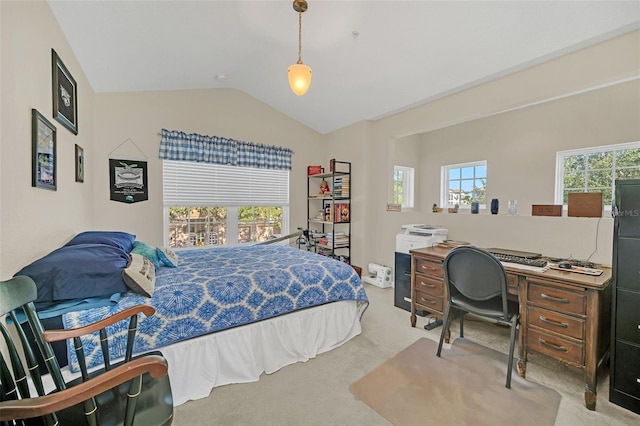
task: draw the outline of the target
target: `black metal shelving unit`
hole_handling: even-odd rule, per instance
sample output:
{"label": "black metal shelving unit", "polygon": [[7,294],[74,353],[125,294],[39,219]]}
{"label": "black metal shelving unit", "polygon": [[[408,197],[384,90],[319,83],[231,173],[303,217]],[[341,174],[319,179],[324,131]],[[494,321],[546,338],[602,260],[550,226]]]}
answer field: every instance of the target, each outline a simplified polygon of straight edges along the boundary
{"label": "black metal shelving unit", "polygon": [[[317,238],[316,245],[318,253],[333,257],[351,264],[351,218],[353,213],[351,201],[351,162],[331,160],[330,171],[308,176],[307,195],[307,229],[323,235]],[[329,184],[330,194],[320,194],[320,188],[323,181]],[[333,234],[333,238],[326,237]]]}

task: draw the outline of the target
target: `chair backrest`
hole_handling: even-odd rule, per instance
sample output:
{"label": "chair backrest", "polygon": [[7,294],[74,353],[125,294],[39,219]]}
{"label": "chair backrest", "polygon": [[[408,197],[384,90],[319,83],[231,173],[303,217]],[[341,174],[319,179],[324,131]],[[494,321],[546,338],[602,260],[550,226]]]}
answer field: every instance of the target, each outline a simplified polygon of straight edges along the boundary
{"label": "chair backrest", "polygon": [[[28,343],[22,327],[15,327],[16,332],[19,342],[15,342],[13,336],[5,325],[4,321],[0,321],[0,329],[9,357],[8,361],[0,352],[0,400],[20,399],[32,397],[27,381],[27,372],[28,372],[38,395],[44,395],[44,388],[33,348]],[[33,302],[37,295],[37,287],[31,278],[20,276],[7,281],[0,281],[0,318],[4,318],[8,314],[13,324],[18,324],[17,310],[29,305],[33,308]],[[24,364],[20,354],[22,350],[24,358]]]}
{"label": "chair backrest", "polygon": [[471,300],[483,301],[498,297],[502,297],[505,316],[507,316],[507,302],[508,280],[503,266],[499,260],[489,252],[473,246],[464,246],[451,249],[444,262],[444,276],[448,291],[448,297],[450,302],[452,297],[459,293]]}
{"label": "chair backrest", "polygon": [[[153,315],[153,307],[143,305],[130,308],[94,324],[77,329],[44,331],[33,302],[37,295],[37,286],[30,277],[18,276],[8,280],[0,282],[0,331],[7,349],[8,359],[0,352],[0,424],[9,419],[14,420],[13,413],[23,418],[43,416],[44,424],[79,424],[86,421],[89,425],[108,424],[132,424],[136,416],[146,419],[142,423],[157,424],[170,424],[173,414],[172,400],[166,362],[159,354],[132,356],[138,317],[138,313]],[[50,342],[72,340],[81,368],[80,377],[65,380]],[[107,327],[113,323],[128,319],[127,352],[124,361],[112,364],[109,358]],[[89,372],[84,363],[84,351],[80,337],[84,335],[98,332],[101,337],[104,368]],[[35,353],[39,351],[55,388],[45,387]],[[25,317],[33,333],[34,342],[29,341],[19,321]],[[6,315],[14,326],[11,332],[4,322]],[[52,412],[45,409],[43,399],[53,408]]]}

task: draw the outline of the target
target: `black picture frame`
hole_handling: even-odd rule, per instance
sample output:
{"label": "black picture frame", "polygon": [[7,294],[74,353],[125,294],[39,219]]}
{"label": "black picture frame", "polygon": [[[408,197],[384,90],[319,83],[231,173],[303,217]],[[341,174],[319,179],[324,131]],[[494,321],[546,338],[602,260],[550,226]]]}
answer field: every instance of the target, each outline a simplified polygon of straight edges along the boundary
{"label": "black picture frame", "polygon": [[75,80],[70,73],[54,49],[52,49],[52,88],[53,110],[53,117],[74,134],[78,135],[77,110],[77,85]]}
{"label": "black picture frame", "polygon": [[57,189],[57,140],[56,127],[50,122],[40,113],[36,109],[32,109],[32,187],[36,187],[56,191]]}
{"label": "black picture frame", "polygon": [[75,182],[84,182],[84,175],[85,165],[84,152],[83,148],[76,144],[75,147]]}
{"label": "black picture frame", "polygon": [[125,203],[134,203],[148,200],[148,181],[147,162],[139,160],[128,160],[109,158],[110,187],[110,200]]}

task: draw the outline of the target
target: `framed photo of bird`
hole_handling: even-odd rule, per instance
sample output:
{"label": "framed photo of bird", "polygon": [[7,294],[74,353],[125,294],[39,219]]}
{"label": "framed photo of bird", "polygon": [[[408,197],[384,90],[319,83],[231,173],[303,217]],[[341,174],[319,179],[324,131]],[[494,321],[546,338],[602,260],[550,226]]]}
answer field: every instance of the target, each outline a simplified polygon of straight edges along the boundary
{"label": "framed photo of bird", "polygon": [[52,88],[53,110],[53,117],[74,134],[78,135],[77,110],[77,85],[75,80],[70,73],[54,49],[52,49]]}

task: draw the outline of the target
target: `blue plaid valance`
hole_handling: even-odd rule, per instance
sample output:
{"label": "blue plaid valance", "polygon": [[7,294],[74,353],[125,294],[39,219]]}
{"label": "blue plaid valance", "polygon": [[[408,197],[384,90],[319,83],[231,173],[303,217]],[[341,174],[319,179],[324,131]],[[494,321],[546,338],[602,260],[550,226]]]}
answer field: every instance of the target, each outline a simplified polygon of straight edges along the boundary
{"label": "blue plaid valance", "polygon": [[291,159],[292,153],[291,149],[235,140],[216,136],[207,136],[194,133],[189,134],[179,131],[171,131],[162,129],[159,157],[165,159],[183,161],[204,162],[227,165],[284,170],[291,170]]}

